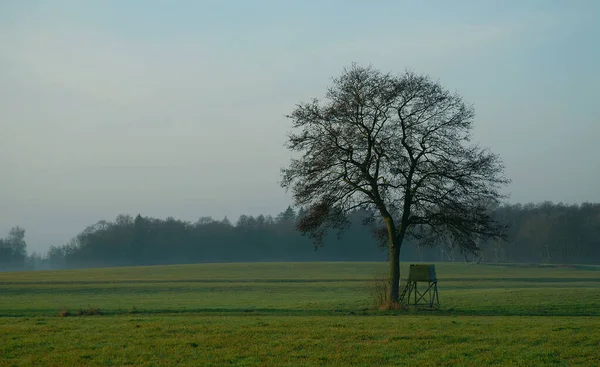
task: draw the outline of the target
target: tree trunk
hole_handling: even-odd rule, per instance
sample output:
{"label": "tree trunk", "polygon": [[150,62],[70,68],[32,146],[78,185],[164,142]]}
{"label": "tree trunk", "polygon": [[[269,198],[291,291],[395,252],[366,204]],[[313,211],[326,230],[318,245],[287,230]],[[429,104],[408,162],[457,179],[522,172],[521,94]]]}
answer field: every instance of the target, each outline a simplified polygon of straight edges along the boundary
{"label": "tree trunk", "polygon": [[385,217],[384,219],[388,231],[389,245],[389,275],[388,300],[392,306],[394,304],[399,303],[400,270],[400,263],[399,259],[400,251],[404,235],[404,230],[399,234],[396,233],[396,227],[391,217]]}
{"label": "tree trunk", "polygon": [[399,302],[400,269],[400,263],[399,259],[401,243],[396,235],[393,235],[390,240],[389,257],[389,270],[390,272],[389,277],[390,281],[389,288],[389,300],[391,304],[395,304]]}

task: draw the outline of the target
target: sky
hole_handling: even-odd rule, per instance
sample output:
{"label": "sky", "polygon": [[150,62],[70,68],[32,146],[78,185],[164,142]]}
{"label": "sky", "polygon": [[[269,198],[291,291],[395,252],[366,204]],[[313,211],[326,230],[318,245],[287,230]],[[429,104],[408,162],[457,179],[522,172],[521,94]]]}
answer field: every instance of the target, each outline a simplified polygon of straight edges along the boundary
{"label": "sky", "polygon": [[277,214],[291,204],[291,195],[280,188],[280,169],[288,164],[290,155],[283,145],[291,123],[285,116],[300,102],[323,96],[332,79],[354,62],[397,74],[409,69],[429,75],[476,107],[474,141],[502,156],[511,183],[506,189],[512,203],[551,201],[569,203],[600,202],[600,162],[598,151],[600,124],[596,107],[600,91],[600,2],[594,0],[454,1],[254,0],[250,1],[122,0],[0,0],[0,238],[15,224],[26,228],[29,251],[45,252],[50,245],[62,245],[86,227],[100,220],[114,220],[119,213],[194,221],[203,216],[235,220],[239,215]]}

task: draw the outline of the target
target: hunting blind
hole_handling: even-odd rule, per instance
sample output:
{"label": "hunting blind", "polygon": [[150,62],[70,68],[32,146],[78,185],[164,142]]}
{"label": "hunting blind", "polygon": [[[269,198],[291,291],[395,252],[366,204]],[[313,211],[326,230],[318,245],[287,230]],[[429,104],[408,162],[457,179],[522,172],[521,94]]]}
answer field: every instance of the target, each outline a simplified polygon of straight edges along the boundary
{"label": "hunting blind", "polygon": [[[400,296],[400,302],[408,305],[412,305],[416,306],[421,305],[426,305],[430,307],[439,306],[439,299],[437,287],[437,279],[434,264],[410,264],[409,276],[406,285]],[[426,288],[421,291],[418,288],[418,283],[426,283]]]}

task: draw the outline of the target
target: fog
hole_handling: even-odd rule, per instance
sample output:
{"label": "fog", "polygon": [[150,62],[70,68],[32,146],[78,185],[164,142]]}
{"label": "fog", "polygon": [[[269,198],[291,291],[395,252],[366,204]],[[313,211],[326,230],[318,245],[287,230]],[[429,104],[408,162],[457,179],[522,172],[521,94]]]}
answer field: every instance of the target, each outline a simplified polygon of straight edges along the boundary
{"label": "fog", "polygon": [[26,228],[29,251],[46,251],[50,245],[62,245],[86,227],[102,219],[112,220],[120,213],[194,221],[204,215],[236,221],[240,215],[277,214],[291,204],[291,198],[279,186],[280,168],[286,165],[290,156],[283,146],[290,123],[285,117],[298,102],[322,96],[332,77],[353,62],[371,64],[378,69],[398,73],[407,68],[431,75],[449,89],[456,90],[476,108],[475,140],[501,156],[512,184],[507,187],[511,203],[552,201],[569,203],[600,202],[600,164],[595,143],[600,132],[595,104],[600,92],[600,50],[597,46],[599,3],[594,1],[552,2],[543,1],[443,2],[382,1],[375,4],[342,0],[323,2],[239,1],[89,1],[56,1],[0,2],[0,172],[0,236],[16,225]]}

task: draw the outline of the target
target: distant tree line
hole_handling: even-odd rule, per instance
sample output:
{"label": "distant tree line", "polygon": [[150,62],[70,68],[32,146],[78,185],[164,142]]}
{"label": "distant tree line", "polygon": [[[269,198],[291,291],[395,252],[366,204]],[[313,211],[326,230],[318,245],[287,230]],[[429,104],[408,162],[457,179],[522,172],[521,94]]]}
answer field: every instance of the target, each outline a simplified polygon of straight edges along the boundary
{"label": "distant tree line", "polygon": [[25,268],[27,257],[27,252],[25,239],[25,230],[18,226],[11,229],[7,237],[0,239],[0,269],[14,270]]}
{"label": "distant tree line", "polygon": [[482,245],[484,261],[489,262],[521,262],[567,264],[600,264],[600,203],[586,203],[579,205],[554,204],[550,202],[545,202],[540,204],[514,205],[503,206],[495,211],[495,216],[499,222],[504,223],[509,241],[505,243],[496,241]]}
{"label": "distant tree line", "polygon": [[[193,223],[170,218],[160,219],[140,216],[120,215],[112,222],[102,220],[86,228],[65,245],[52,246],[45,255],[28,254],[24,228],[14,227],[5,238],[0,239],[0,270],[144,265],[214,262],[295,261],[386,261],[387,253],[372,235],[372,227],[363,225],[364,214],[356,211],[350,218],[352,225],[340,238],[334,233],[329,233],[323,241],[323,246],[315,249],[311,240],[297,231],[296,225],[305,212],[289,208],[275,217],[242,215],[234,224],[226,218],[220,220],[204,217]],[[402,261],[476,261],[502,263],[511,262],[576,264],[600,264],[600,204],[567,205],[546,202],[539,204],[507,205],[494,209],[494,218],[504,226],[509,241],[498,240],[479,243],[480,253],[478,257],[461,253],[460,249],[449,241],[438,243],[436,247],[419,247],[409,241],[403,250]]]}
{"label": "distant tree line", "polygon": [[257,216],[241,215],[234,225],[227,218],[216,220],[210,217],[203,217],[194,223],[168,218],[164,220],[141,216],[119,215],[114,222],[101,221],[87,228],[65,245],[50,248],[47,258],[52,267],[85,267],[143,265],[218,262],[292,261],[381,260],[386,258],[373,242],[371,234],[360,225],[358,212],[353,220],[356,224],[346,238],[337,239],[334,233],[329,239],[326,246],[316,251],[308,238],[300,235],[296,230],[296,223],[300,214],[290,208],[275,217],[261,215]]}

